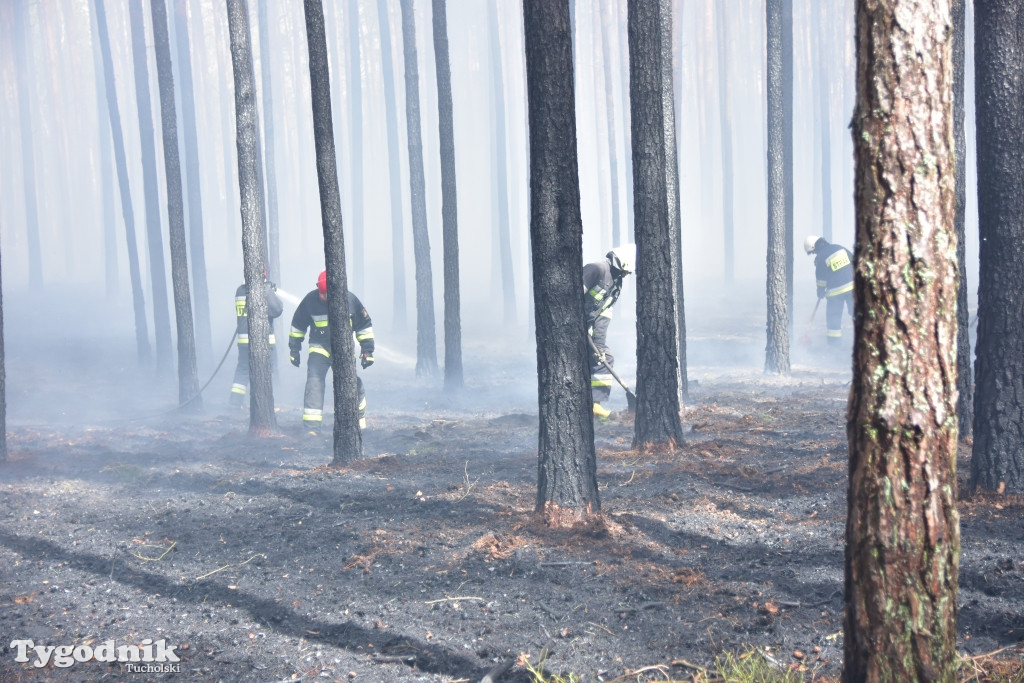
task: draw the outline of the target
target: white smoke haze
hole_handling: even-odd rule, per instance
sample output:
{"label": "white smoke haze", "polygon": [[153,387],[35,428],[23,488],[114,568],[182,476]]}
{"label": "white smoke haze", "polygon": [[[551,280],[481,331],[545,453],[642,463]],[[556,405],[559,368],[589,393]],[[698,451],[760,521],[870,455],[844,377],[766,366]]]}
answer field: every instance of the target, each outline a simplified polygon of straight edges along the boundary
{"label": "white smoke haze", "polygon": [[[0,40],[0,214],[9,420],[15,424],[114,419],[173,408],[177,400],[175,371],[162,376],[137,363],[124,231],[116,177],[112,176],[117,268],[116,290],[108,294],[105,283],[102,155],[110,154],[108,127],[100,144],[91,7],[87,0],[27,3],[27,61],[43,285],[30,287],[21,153],[23,137],[13,40]],[[467,386],[462,399],[440,397],[437,380],[415,377],[416,299],[409,199],[403,55],[399,4],[387,3],[400,148],[406,315],[399,321],[393,310],[392,228],[380,32],[376,2],[363,0],[359,6],[363,167],[351,169],[348,128],[352,120],[345,37],[350,18],[343,3],[325,3],[349,284],[374,317],[378,364],[364,375],[372,406],[375,384],[393,384],[393,400],[417,402],[401,386],[419,387],[434,401],[462,401],[487,409],[536,410],[535,348],[530,326],[528,148],[521,9],[518,3],[497,3],[504,80],[509,217],[516,292],[515,325],[504,324],[495,218],[491,132],[495,117],[491,100],[487,4],[472,0],[448,0],[448,18],[455,127],[463,339]],[[690,378],[703,381],[733,370],[761,372],[764,352],[766,215],[763,11],[758,0],[730,2],[729,88],[733,159],[722,161],[714,0],[676,3],[679,108],[676,113]],[[269,3],[270,46],[259,45],[254,4],[250,15],[258,89],[262,70],[269,68],[274,90],[273,117],[282,270],[276,282],[287,306],[278,323],[277,403],[300,404],[305,371],[289,367],[284,344],[294,304],[313,288],[324,261],[310,112],[306,48],[301,3]],[[188,25],[197,111],[205,253],[213,342],[199,370],[201,384],[211,376],[235,329],[233,294],[242,277],[232,82],[224,6],[212,0],[190,0]],[[620,224],[629,223],[626,165],[628,125],[622,78],[613,87],[615,131],[606,130],[603,42],[597,12],[579,10],[575,37],[578,135],[584,262],[601,259],[612,246],[612,203],[607,179],[609,140],[618,152]],[[824,310],[816,312],[810,344],[800,342],[815,304],[812,260],[800,248],[806,234],[822,234],[820,177],[816,168],[816,89],[822,65],[807,43],[815,4],[807,0],[793,4],[796,38],[795,127],[793,360],[797,370],[823,361]],[[832,106],[833,241],[853,248],[853,158],[848,126],[853,104],[852,1],[834,19],[829,71],[835,85]],[[433,273],[438,362],[444,359],[440,173],[436,89],[430,2],[416,0],[421,123]],[[139,135],[127,3],[108,2],[107,13],[151,341],[154,333]],[[629,278],[616,312],[609,338],[621,374],[632,384],[635,373],[635,279]],[[724,280],[722,166],[733,174],[735,191],[735,282]],[[224,409],[236,355],[233,348],[203,396],[208,407]],[[351,180],[359,172],[364,190],[364,254],[354,254]],[[968,192],[968,285],[973,297],[977,281],[977,213],[974,193]],[[610,45],[616,70],[626,65],[625,2],[616,2]],[[162,139],[155,137],[168,286],[170,290]],[[152,102],[159,117],[150,15],[145,11]],[[974,187],[973,108],[968,97],[968,188]],[[973,35],[969,5],[966,92],[973,92]],[[111,394],[70,395],[66,387],[114,385]],[[10,5],[0,9],[0,22],[10,26]],[[612,402],[625,403],[617,388]]]}

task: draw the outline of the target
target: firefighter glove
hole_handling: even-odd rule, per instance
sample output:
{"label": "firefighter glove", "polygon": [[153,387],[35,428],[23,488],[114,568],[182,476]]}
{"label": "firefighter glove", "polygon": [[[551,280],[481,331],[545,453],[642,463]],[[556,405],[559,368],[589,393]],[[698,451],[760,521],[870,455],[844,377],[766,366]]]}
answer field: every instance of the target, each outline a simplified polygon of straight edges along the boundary
{"label": "firefighter glove", "polygon": [[300,367],[300,357],[299,353],[293,351],[290,355],[290,361],[292,365],[296,367]]}
{"label": "firefighter glove", "polygon": [[364,370],[374,363],[374,358],[372,354],[364,351],[361,355],[361,365]]}

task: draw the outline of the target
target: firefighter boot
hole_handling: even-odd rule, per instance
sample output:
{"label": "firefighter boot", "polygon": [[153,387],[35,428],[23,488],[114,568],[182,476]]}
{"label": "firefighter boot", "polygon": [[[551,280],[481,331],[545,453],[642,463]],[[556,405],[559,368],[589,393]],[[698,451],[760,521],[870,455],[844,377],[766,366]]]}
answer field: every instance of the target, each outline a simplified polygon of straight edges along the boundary
{"label": "firefighter boot", "polygon": [[602,419],[606,419],[610,417],[611,411],[605,408],[598,402],[593,402],[593,414],[597,417]]}

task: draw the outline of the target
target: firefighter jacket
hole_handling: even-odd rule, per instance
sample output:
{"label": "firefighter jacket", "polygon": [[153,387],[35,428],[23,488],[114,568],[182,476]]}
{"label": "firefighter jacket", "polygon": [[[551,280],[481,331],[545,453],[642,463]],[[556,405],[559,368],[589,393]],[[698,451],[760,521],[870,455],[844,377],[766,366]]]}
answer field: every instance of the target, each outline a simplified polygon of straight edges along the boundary
{"label": "firefighter jacket", "polygon": [[[319,290],[314,289],[303,298],[293,315],[289,337],[289,348],[292,355],[297,355],[301,350],[302,342],[309,330],[309,352],[320,354],[329,358],[331,351],[330,329],[328,323],[328,302],[320,297]],[[371,320],[363,304],[353,293],[348,292],[348,301],[351,326],[362,353],[372,355],[374,348],[374,334]]]}
{"label": "firefighter jacket", "polygon": [[[247,311],[247,288],[244,283],[237,288],[235,296],[236,318],[236,327],[237,343],[246,345],[249,341],[249,327]],[[265,283],[265,295],[268,312],[268,320],[272,321],[283,313],[283,303],[277,295],[275,287],[269,283]],[[269,344],[275,344],[275,338],[272,332],[269,337]]]}
{"label": "firefighter jacket", "polygon": [[815,250],[815,260],[817,292],[818,298],[838,296],[853,290],[853,276],[852,255],[850,251],[839,245],[826,242]]}
{"label": "firefighter jacket", "polygon": [[612,272],[611,264],[607,259],[585,265],[582,272],[583,278],[584,308],[588,330],[592,328],[599,317],[612,318],[612,308],[620,295],[622,283],[622,276],[615,277]]}

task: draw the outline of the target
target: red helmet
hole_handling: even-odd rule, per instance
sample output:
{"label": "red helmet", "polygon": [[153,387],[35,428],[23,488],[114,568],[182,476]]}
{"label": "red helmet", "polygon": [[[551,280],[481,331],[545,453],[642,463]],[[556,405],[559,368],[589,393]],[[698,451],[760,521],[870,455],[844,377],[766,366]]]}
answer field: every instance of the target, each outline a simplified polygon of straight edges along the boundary
{"label": "red helmet", "polygon": [[321,272],[318,278],[317,283],[317,287],[319,291],[321,296],[326,297],[327,287],[327,275],[326,270]]}

